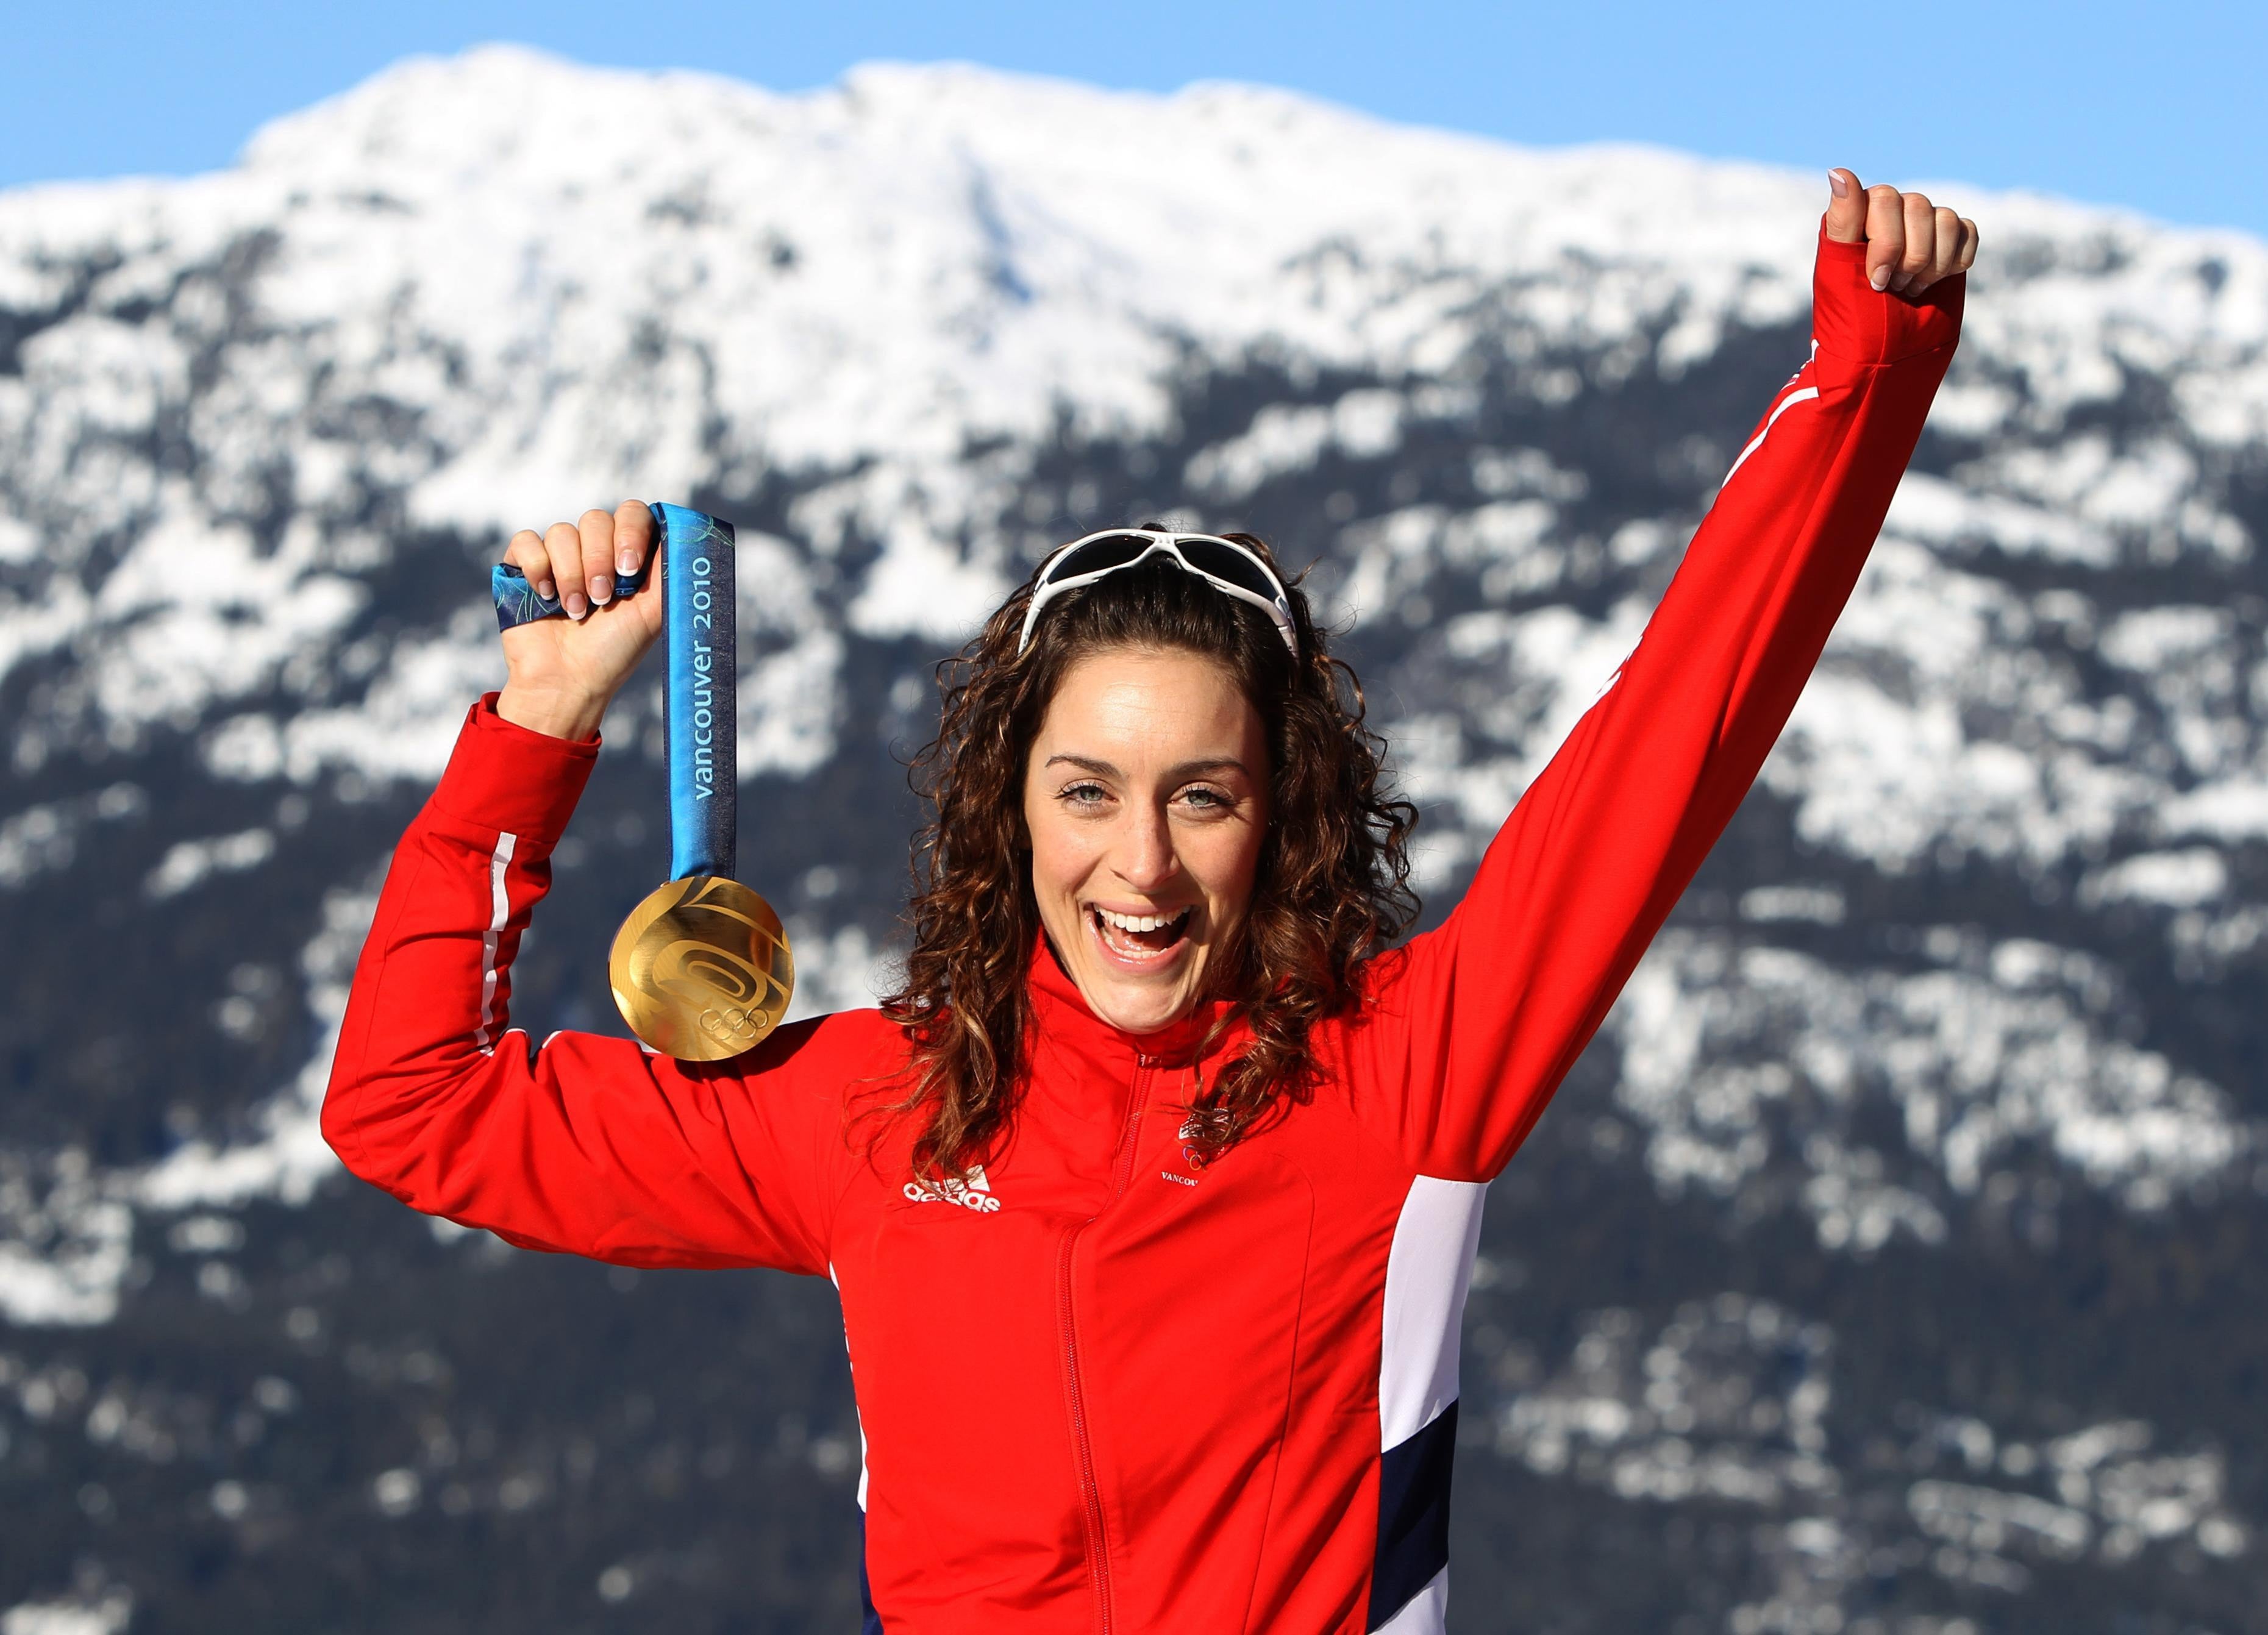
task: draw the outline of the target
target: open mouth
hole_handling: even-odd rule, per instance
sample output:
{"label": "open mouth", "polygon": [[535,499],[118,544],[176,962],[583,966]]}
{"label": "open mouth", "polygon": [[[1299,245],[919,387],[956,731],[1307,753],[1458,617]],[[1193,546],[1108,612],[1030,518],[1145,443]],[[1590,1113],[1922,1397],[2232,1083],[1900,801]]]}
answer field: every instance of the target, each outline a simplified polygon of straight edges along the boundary
{"label": "open mouth", "polygon": [[1123,961],[1136,965],[1153,964],[1169,958],[1185,941],[1194,910],[1189,907],[1173,914],[1129,915],[1091,906],[1088,912],[1090,921],[1105,950]]}

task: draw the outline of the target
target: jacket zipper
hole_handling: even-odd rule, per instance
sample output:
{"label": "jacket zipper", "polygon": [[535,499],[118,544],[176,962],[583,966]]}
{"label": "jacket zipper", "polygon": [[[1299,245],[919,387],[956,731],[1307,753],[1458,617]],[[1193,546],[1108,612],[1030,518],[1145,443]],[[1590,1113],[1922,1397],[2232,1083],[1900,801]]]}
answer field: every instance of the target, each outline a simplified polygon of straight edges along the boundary
{"label": "jacket zipper", "polygon": [[[1074,1250],[1080,1234],[1099,1217],[1099,1213],[1066,1231],[1058,1259],[1059,1321],[1069,1416],[1080,1481],[1086,1550],[1095,1591],[1097,1635],[1110,1635],[1112,1618],[1109,1567],[1101,1491],[1092,1449],[1079,1370],[1071,1275]],[[1123,1194],[1132,1173],[1151,1058],[1139,1056],[1126,1128],[1122,1136],[1122,1149],[1105,1208]]]}

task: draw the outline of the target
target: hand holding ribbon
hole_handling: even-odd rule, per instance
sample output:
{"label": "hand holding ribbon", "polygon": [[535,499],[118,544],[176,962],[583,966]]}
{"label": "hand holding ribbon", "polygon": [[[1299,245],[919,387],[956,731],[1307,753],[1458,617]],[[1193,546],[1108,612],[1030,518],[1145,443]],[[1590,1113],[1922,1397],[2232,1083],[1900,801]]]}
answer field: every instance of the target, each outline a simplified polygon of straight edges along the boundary
{"label": "hand holding ribbon", "polygon": [[608,703],[662,632],[660,598],[637,593],[645,581],[659,527],[651,506],[627,501],[614,511],[587,510],[578,523],[556,523],[545,531],[522,530],[510,541],[495,586],[509,675],[497,708],[504,719],[550,735],[585,740],[595,736]]}

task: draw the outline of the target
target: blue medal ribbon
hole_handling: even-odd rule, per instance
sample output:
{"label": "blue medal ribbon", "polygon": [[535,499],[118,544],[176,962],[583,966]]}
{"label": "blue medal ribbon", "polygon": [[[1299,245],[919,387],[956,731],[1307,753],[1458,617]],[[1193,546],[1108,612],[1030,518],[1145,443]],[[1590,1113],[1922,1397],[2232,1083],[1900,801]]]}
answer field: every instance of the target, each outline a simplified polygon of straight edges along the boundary
{"label": "blue medal ribbon", "polygon": [[[666,669],[664,724],[670,797],[672,879],[735,875],[737,843],[735,535],[732,524],[688,507],[658,502],[651,505],[659,544],[650,558],[661,565]],[[565,616],[560,601],[541,597],[518,568],[500,563],[492,570],[491,588],[500,631],[538,619]],[[617,594],[634,594],[647,577],[643,567],[637,575],[616,578]]]}
{"label": "blue medal ribbon", "polygon": [[737,841],[735,535],[732,525],[690,508],[659,503],[652,507],[660,526],[666,660],[665,740],[669,771],[673,878],[735,875]]}

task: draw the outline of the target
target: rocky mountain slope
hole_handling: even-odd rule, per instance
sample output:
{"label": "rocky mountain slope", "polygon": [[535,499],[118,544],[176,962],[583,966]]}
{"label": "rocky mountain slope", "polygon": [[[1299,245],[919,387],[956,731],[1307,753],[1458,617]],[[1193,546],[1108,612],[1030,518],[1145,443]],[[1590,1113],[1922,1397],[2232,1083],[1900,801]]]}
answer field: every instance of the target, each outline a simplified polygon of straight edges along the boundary
{"label": "rocky mountain slope", "polygon": [[[807,1009],[863,1003],[895,935],[910,810],[900,765],[932,715],[929,667],[1052,541],[1150,515],[1263,532],[1312,570],[1425,814],[1423,882],[1437,910],[1636,633],[1760,406],[1804,355],[1815,180],[1630,149],[1529,154],[1233,86],[1149,99],[955,68],[877,68],[796,99],[697,77],[613,76],[501,48],[403,67],[264,132],[224,174],[0,194],[0,1599],[7,1635],[182,1630],[828,1630],[853,1624],[856,1432],[831,1293],[781,1278],[615,1272],[429,1226],[339,1175],[312,1123],[347,979],[389,846],[439,768],[466,703],[498,677],[482,570],[509,531],[627,496],[687,499],[742,526],[744,870],[794,919]],[[2248,1626],[2268,1555],[2268,1278],[2252,1245],[2267,1189],[2268,247],[2028,199],[1955,195],[1987,228],[1965,345],[1856,600],[1764,778],[1529,1147],[1494,1189],[1468,1334],[1452,1621],[1468,1631],[2234,1631]],[[655,699],[627,700],[518,976],[526,1026],[614,1027],[600,966],[611,927],[663,865]]]}

